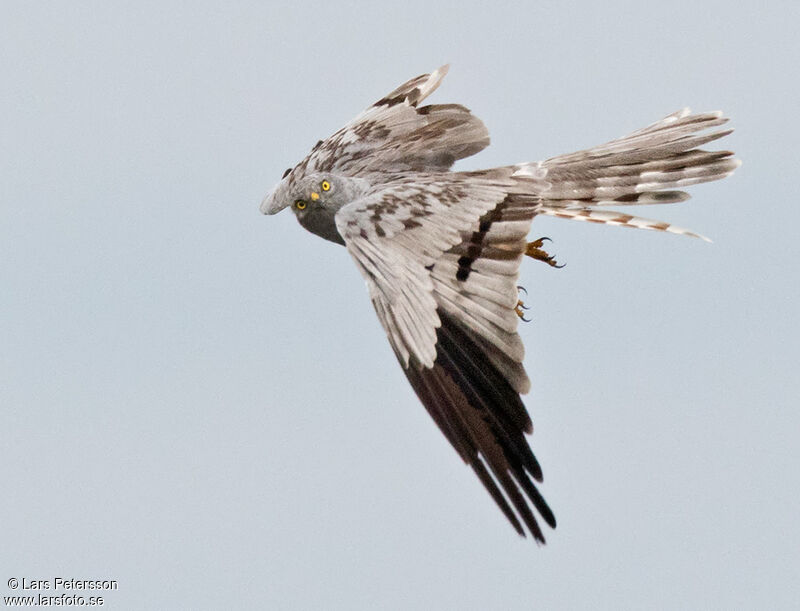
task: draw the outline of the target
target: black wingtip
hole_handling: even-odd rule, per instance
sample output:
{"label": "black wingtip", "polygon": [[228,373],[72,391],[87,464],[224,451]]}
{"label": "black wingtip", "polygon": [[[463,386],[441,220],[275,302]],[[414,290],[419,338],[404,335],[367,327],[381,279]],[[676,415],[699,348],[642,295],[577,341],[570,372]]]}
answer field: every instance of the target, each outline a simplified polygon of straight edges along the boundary
{"label": "black wingtip", "polygon": [[431,369],[412,362],[406,371],[409,380],[429,412],[464,460],[468,462],[490,495],[518,534],[523,537],[531,536],[539,544],[545,544],[545,539],[533,508],[551,528],[555,526],[555,517],[533,482],[542,480],[542,471],[523,434],[531,428],[530,420],[518,393],[486,357],[480,346],[447,314],[439,311],[441,325],[437,332],[437,357]]}

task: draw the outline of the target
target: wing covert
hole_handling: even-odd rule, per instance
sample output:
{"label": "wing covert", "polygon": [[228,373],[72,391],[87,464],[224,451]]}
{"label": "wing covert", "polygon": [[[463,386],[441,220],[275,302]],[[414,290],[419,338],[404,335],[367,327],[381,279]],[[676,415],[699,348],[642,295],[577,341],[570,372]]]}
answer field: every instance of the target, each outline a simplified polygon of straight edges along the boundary
{"label": "wing covert", "polygon": [[411,356],[428,367],[432,366],[436,356],[436,330],[440,325],[431,270],[443,253],[462,241],[462,233],[471,229],[482,215],[496,206],[504,196],[499,190],[488,186],[463,184],[452,180],[445,182],[437,181],[435,175],[428,175],[428,180],[417,174],[412,182],[398,181],[342,208],[336,215],[336,224],[347,248],[366,280],[374,306],[391,344],[401,362],[407,368]]}
{"label": "wing covert", "polygon": [[412,79],[380,99],[327,139],[318,142],[311,152],[293,171],[302,174],[314,172],[333,172],[353,176],[361,176],[374,173],[381,174],[408,171],[446,171],[457,160],[477,153],[489,144],[488,131],[482,122],[466,108],[457,104],[444,104],[419,107],[420,103],[437,88],[447,72],[449,66],[443,66],[435,71]]}

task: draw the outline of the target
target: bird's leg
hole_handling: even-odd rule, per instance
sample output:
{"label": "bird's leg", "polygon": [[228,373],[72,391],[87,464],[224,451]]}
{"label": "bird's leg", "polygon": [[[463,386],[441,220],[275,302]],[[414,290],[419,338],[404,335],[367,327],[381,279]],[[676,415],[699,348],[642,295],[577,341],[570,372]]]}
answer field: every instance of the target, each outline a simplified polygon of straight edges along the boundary
{"label": "bird's leg", "polygon": [[[523,311],[529,309],[520,298],[517,303],[514,309],[519,318],[524,322],[530,322],[530,319],[526,319]],[[521,286],[517,286],[518,291],[525,293],[527,296],[527,290]]]}
{"label": "bird's leg", "polygon": [[558,268],[564,267],[564,264],[558,265],[553,255],[549,255],[542,247],[545,241],[552,241],[546,237],[542,237],[532,242],[528,243],[525,252],[526,255],[530,257],[544,262],[553,267]]}

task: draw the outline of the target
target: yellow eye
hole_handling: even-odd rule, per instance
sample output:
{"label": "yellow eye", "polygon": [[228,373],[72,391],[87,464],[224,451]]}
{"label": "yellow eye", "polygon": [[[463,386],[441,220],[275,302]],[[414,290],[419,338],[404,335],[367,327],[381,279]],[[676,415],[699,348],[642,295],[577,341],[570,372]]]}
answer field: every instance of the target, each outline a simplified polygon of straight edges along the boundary
{"label": "yellow eye", "polygon": [[296,202],[295,200],[295,205],[296,209],[301,210],[305,209],[307,205],[307,202],[303,200],[297,200]]}
{"label": "yellow eye", "polygon": [[329,182],[325,180],[321,182],[321,189],[326,192],[330,190],[331,186]]}

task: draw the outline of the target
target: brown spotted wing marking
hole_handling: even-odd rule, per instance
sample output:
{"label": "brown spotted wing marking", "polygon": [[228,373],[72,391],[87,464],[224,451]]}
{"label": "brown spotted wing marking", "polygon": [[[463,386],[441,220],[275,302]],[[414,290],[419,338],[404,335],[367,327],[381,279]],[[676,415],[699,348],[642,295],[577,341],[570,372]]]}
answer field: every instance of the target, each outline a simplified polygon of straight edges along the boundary
{"label": "brown spotted wing marking", "polygon": [[469,109],[457,104],[443,104],[418,107],[421,102],[436,89],[447,71],[447,67],[443,66],[432,73],[419,76],[405,83],[373,104],[348,124],[323,141],[319,141],[308,156],[289,173],[296,180],[312,172],[329,172],[355,176],[363,176],[408,171],[446,171],[457,160],[477,153],[489,144],[488,131],[480,120],[470,113]]}

